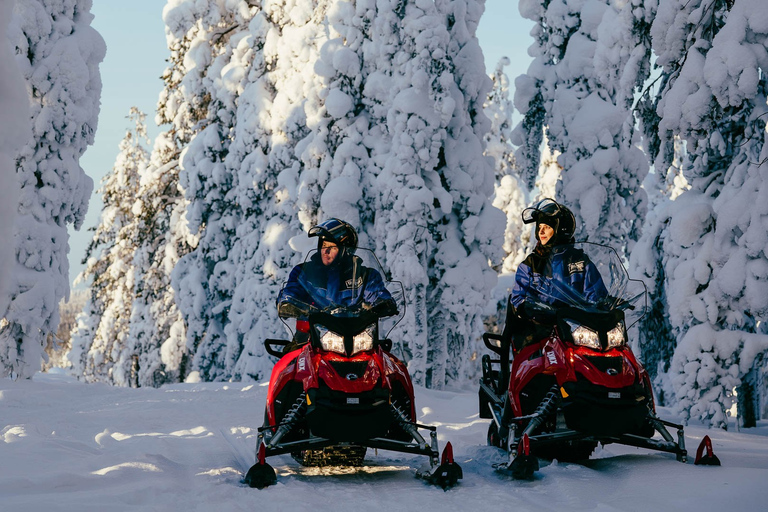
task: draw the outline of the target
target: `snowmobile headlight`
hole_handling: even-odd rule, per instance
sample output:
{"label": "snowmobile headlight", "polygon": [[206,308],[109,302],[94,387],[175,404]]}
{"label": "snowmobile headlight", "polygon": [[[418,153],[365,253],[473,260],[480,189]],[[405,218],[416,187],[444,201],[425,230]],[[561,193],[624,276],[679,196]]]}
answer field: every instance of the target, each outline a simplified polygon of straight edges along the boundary
{"label": "snowmobile headlight", "polygon": [[576,345],[585,346],[596,350],[600,350],[601,346],[598,334],[597,332],[573,321],[566,321],[570,328],[573,340]]}
{"label": "snowmobile headlight", "polygon": [[608,348],[613,348],[618,347],[626,343],[626,338],[625,333],[624,324],[621,320],[616,326],[607,333]]}
{"label": "snowmobile headlight", "polygon": [[336,352],[341,354],[345,354],[344,337],[317,324],[316,329],[318,333],[322,349],[327,351]]}
{"label": "snowmobile headlight", "polygon": [[374,342],[374,337],[376,325],[372,324],[362,332],[353,337],[353,349],[352,353],[353,355],[361,351],[372,350]]}

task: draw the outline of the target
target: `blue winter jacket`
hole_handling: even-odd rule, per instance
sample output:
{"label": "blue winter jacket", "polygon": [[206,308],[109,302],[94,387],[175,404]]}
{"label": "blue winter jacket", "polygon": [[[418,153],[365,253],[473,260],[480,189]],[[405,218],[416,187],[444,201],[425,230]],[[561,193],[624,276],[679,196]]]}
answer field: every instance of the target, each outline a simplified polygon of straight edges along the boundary
{"label": "blue winter jacket", "polygon": [[318,309],[322,309],[332,306],[352,306],[362,302],[373,305],[388,301],[396,311],[394,300],[385,286],[381,275],[377,270],[363,265],[359,257],[352,255],[340,255],[337,261],[328,266],[323,265],[319,253],[314,253],[309,261],[294,267],[278,298],[278,305],[289,303],[299,306],[310,305]]}
{"label": "blue winter jacket", "polygon": [[[517,310],[529,299],[553,306],[583,302],[584,299],[593,304],[607,296],[608,292],[598,270],[583,251],[567,244],[547,248],[538,244],[536,248],[518,267],[515,278],[515,284],[509,299],[511,305]],[[559,285],[552,282],[557,281]]]}

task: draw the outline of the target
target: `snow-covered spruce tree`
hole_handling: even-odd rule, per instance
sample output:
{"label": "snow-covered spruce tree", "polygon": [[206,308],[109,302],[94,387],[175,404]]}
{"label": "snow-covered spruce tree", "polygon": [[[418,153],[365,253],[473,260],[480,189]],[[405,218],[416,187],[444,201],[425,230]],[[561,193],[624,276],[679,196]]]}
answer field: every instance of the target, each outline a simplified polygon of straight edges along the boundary
{"label": "snow-covered spruce tree", "polygon": [[409,307],[402,332],[411,358],[409,368],[416,382],[434,387],[463,382],[476,372],[477,339],[482,331],[482,314],[497,277],[487,262],[500,260],[505,216],[487,200],[493,190],[493,165],[483,154],[483,137],[490,127],[481,107],[491,86],[483,68],[481,52],[474,34],[484,5],[478,1],[433,2],[381,2],[371,28],[376,37],[365,58],[379,67],[366,85],[367,101],[388,106],[386,113],[372,108],[376,121],[384,114],[387,121],[379,126],[388,145],[387,152],[374,156],[375,188],[378,192],[374,222],[378,253],[386,255],[386,263],[393,278],[404,282]]}
{"label": "snow-covered spruce tree", "polygon": [[270,4],[251,21],[251,44],[254,49],[247,85],[239,100],[238,120],[256,118],[258,122],[242,123],[233,142],[228,163],[238,172],[237,198],[244,209],[244,218],[237,230],[238,238],[232,251],[236,268],[235,289],[230,322],[227,326],[228,354],[243,348],[232,377],[263,378],[272,366],[262,347],[263,338],[283,332],[275,311],[275,298],[292,265],[299,262],[309,247],[305,232],[314,223],[333,216],[349,221],[359,230],[361,247],[372,247],[367,233],[373,221],[371,181],[367,177],[373,165],[370,156],[388,147],[380,125],[371,121],[371,110],[376,109],[379,119],[386,118],[385,109],[366,99],[366,87],[379,87],[376,72],[382,63],[373,60],[366,62],[366,53],[373,45],[372,18],[379,16],[370,2],[323,1],[298,5],[289,12],[282,5]]}
{"label": "snow-covered spruce tree", "polygon": [[[158,387],[163,384],[183,381],[189,372],[190,349],[186,345],[184,321],[176,303],[176,295],[171,285],[171,273],[180,257],[187,253],[196,241],[186,228],[186,206],[178,181],[179,135],[185,131],[172,129],[156,137],[148,168],[142,177],[137,200],[132,208],[140,231],[133,262],[135,273],[135,295],[131,313],[129,338],[130,343],[120,357],[124,361],[130,360],[131,375],[127,378],[130,385]],[[165,119],[170,112],[164,109],[161,100],[160,119]],[[127,368],[128,364],[120,364],[121,368]]]}
{"label": "snow-covered spruce tree", "polygon": [[[500,237],[503,225],[488,201],[493,182],[491,168],[482,157],[482,134],[487,128],[485,119],[476,120],[488,87],[474,33],[483,5],[475,2],[444,3],[418,2],[327,1],[296,3],[269,2],[252,11],[247,35],[231,35],[231,47],[220,51],[235,98],[235,121],[224,159],[224,174],[229,176],[242,217],[236,227],[236,237],[221,268],[233,273],[231,303],[226,298],[212,307],[229,308],[215,377],[208,373],[204,378],[263,378],[271,366],[260,345],[265,337],[282,331],[274,313],[274,299],[291,266],[299,261],[307,247],[305,232],[313,223],[333,215],[343,218],[360,230],[362,247],[375,245],[392,275],[403,280],[420,307],[423,351],[414,359],[421,381],[439,385],[464,378],[473,371],[470,360],[481,325],[478,318],[494,276],[487,263],[489,256],[498,257],[492,242]],[[444,207],[434,216],[434,199],[426,199],[430,218],[420,223],[390,201],[392,181],[378,179],[388,165],[418,185],[417,197],[439,195]],[[417,268],[390,259],[385,237],[407,223],[434,241]],[[410,155],[398,153],[407,147],[393,143],[393,131],[399,138],[405,127],[394,129],[394,117],[404,104],[410,111]],[[427,292],[437,305],[434,338],[442,345],[434,352],[427,347]],[[438,248],[452,238],[451,263],[435,270],[426,268]],[[454,269],[455,282],[444,282],[442,274],[458,264],[473,248],[469,275]],[[211,102],[224,97],[225,91],[211,89]],[[416,166],[413,140],[423,150]],[[433,40],[416,43],[425,28]],[[419,65],[435,63],[434,68],[419,72]],[[424,110],[425,117],[415,116],[414,106]],[[395,225],[386,221],[396,211]],[[463,92],[456,83],[463,76]],[[421,273],[418,284],[411,276]],[[452,44],[449,24],[455,32]],[[456,54],[459,66],[450,60]]]}
{"label": "snow-covered spruce tree", "polygon": [[[0,83],[0,240],[11,240],[13,236],[19,187],[16,177],[15,160],[19,150],[27,143],[31,135],[30,111],[26,83],[15,58],[15,49],[8,34],[14,0],[0,0],[0,76],[4,77]],[[6,243],[0,246],[0,311],[6,311],[13,266],[15,261],[14,244]],[[10,359],[5,345],[0,343],[0,375]]]}
{"label": "snow-covered spruce tree", "polygon": [[647,160],[635,145],[634,120],[631,111],[634,91],[643,84],[649,70],[648,19],[652,18],[639,0],[620,5],[606,0],[591,0],[583,2],[568,2],[561,0],[524,0],[519,3],[522,16],[537,22],[533,32],[535,42],[529,51],[535,58],[527,73],[516,80],[515,106],[525,116],[515,129],[513,142],[519,146],[518,159],[530,178],[538,167],[537,154],[541,140],[541,131],[545,126],[549,147],[558,153],[558,161],[563,170],[557,196],[574,211],[580,229],[576,237],[615,246],[620,252],[628,250],[639,235],[640,222],[644,215],[645,195],[640,186],[648,170]]}
{"label": "snow-covered spruce tree", "polygon": [[275,298],[292,265],[299,260],[288,239],[301,232],[297,211],[298,170],[302,167],[297,147],[311,132],[306,123],[305,104],[310,102],[318,79],[313,71],[320,44],[327,39],[322,19],[328,6],[314,6],[309,2],[287,6],[275,1],[252,7],[246,2],[230,2],[193,14],[207,20],[214,12],[223,17],[218,28],[211,23],[213,32],[199,45],[213,55],[199,86],[210,98],[207,129],[191,140],[183,161],[186,176],[185,191],[190,201],[190,221],[200,233],[200,244],[181,262],[174,274],[174,287],[178,288],[181,307],[189,324],[188,340],[196,347],[193,368],[205,380],[265,379],[273,364],[263,349],[263,339],[284,334],[275,309]]}
{"label": "snow-covered spruce tree", "polygon": [[49,336],[56,332],[59,320],[58,302],[69,294],[68,236],[67,227],[71,223],[78,230],[85,215],[93,184],[80,167],[79,159],[93,139],[98,117],[101,83],[98,67],[105,54],[105,45],[101,37],[91,26],[91,0],[72,0],[64,2],[31,0],[16,3],[8,37],[16,47],[16,59],[25,77],[31,105],[32,137],[16,156],[16,170],[20,191],[17,197],[18,210],[13,237],[16,259],[8,289],[11,301],[3,312],[0,330],[0,375],[30,376],[39,369],[44,347]]}
{"label": "snow-covered spruce tree", "polygon": [[195,350],[191,370],[197,371],[203,380],[224,380],[232,377],[231,372],[239,352],[229,355],[224,330],[229,321],[230,308],[234,291],[234,268],[230,259],[230,251],[236,240],[236,229],[243,217],[236,195],[238,168],[227,164],[229,147],[235,135],[237,100],[242,91],[247,73],[246,67],[236,62],[250,55],[248,25],[254,9],[244,1],[220,0],[211,2],[175,1],[166,7],[164,19],[173,37],[188,41],[190,50],[175,71],[183,76],[182,101],[192,104],[199,101],[201,126],[183,150],[180,165],[180,184],[187,202],[187,221],[197,240],[196,246],[179,260],[173,272],[172,281],[187,328],[187,345]]}
{"label": "snow-covered spruce tree", "polygon": [[184,300],[194,302],[194,295],[182,299],[171,285],[171,275],[179,260],[198,245],[198,235],[189,233],[187,217],[188,204],[180,184],[182,152],[196,135],[205,128],[210,98],[199,85],[206,70],[197,65],[210,63],[211,53],[205,51],[204,41],[209,30],[194,15],[196,7],[186,0],[170,0],[164,10],[167,43],[170,51],[169,66],[163,76],[165,85],[158,102],[157,123],[168,128],[156,138],[148,167],[141,181],[138,197],[134,207],[141,235],[134,258],[136,294],[132,310],[130,335],[133,345],[125,355],[136,361],[135,378],[139,386],[158,386],[164,383],[184,381],[192,370],[192,357],[196,349],[195,340],[188,340],[184,318],[181,311]]}
{"label": "snow-covered spruce tree", "polygon": [[180,305],[188,324],[188,343],[196,348],[192,367],[204,380],[264,379],[273,365],[262,348],[263,339],[283,333],[276,315],[275,298],[292,265],[302,256],[289,245],[289,239],[303,231],[299,218],[304,215],[306,228],[319,218],[319,188],[327,186],[327,176],[318,183],[317,161],[330,159],[335,145],[324,145],[330,118],[318,110],[323,106],[318,94],[323,80],[314,70],[320,54],[320,47],[329,39],[326,15],[330,2],[291,4],[272,2],[259,7],[230,2],[196,6],[202,11],[190,10],[195,3],[187,2],[168,12],[167,20],[201,19],[196,26],[207,28],[208,32],[200,31],[196,66],[180,71],[197,75],[203,67],[207,72],[187,80],[209,100],[206,128],[192,139],[184,154],[182,186],[189,201],[190,226],[200,232],[197,247],[179,263],[174,273],[174,286],[179,292]]}
{"label": "snow-covered spruce tree", "polygon": [[60,368],[69,369],[72,365],[69,359],[72,346],[72,341],[71,337],[77,323],[78,316],[82,313],[90,296],[90,291],[83,289],[72,291],[68,301],[62,300],[59,305],[60,317],[60,324],[54,339],[49,341],[45,349],[48,361],[43,366],[43,372],[47,371],[53,368]]}
{"label": "snow-covered spruce tree", "polygon": [[92,229],[94,235],[86,250],[84,261],[86,267],[76,280],[88,283],[90,296],[83,313],[93,318],[82,323],[93,327],[76,333],[73,340],[77,346],[71,354],[77,354],[77,359],[72,362],[72,372],[88,381],[99,381],[127,385],[125,376],[131,372],[129,368],[115,366],[120,359],[125,363],[123,355],[129,342],[130,319],[134,293],[134,275],[133,260],[138,236],[136,223],[132,208],[138,194],[141,174],[148,164],[149,154],[144,145],[148,143],[145,119],[146,115],[133,106],[128,117],[135,127],[127,131],[119,146],[119,152],[112,170],[103,178],[99,191],[103,206],[98,225]]}
{"label": "snow-covered spruce tree", "polygon": [[[649,209],[643,225],[643,234],[637,242],[629,258],[629,272],[632,277],[641,278],[647,285],[649,310],[632,331],[630,338],[634,343],[633,348],[640,357],[652,380],[657,381],[656,389],[657,399],[661,405],[667,405],[668,401],[663,386],[656,379],[668,370],[676,342],[669,319],[669,305],[666,288],[666,258],[663,253],[674,201],[681,194],[690,187],[685,179],[682,170],[684,155],[683,142],[675,136],[670,166],[666,170],[658,169],[648,175],[644,183],[649,199]],[[655,113],[650,116],[642,115],[641,125],[644,131],[650,131],[644,141],[659,141],[657,128],[647,124],[645,120],[658,118]],[[649,156],[656,156],[656,152],[646,144]],[[648,106],[657,102],[644,100]],[[639,111],[644,111],[647,107],[640,107]]]}
{"label": "snow-covered spruce tree", "polygon": [[360,30],[370,15],[364,1],[357,4],[333,1],[321,1],[295,5],[291,10],[273,3],[256,16],[251,24],[253,55],[246,88],[240,99],[238,114],[243,119],[256,117],[258,123],[242,123],[232,147],[229,165],[238,170],[237,200],[244,206],[244,219],[237,231],[238,239],[233,250],[236,282],[230,323],[227,327],[228,356],[241,348],[233,376],[258,379],[267,375],[272,365],[262,346],[263,338],[284,333],[275,311],[275,299],[292,266],[300,261],[308,248],[305,232],[312,224],[330,217],[339,217],[353,224],[360,232],[360,246],[369,247],[363,223],[367,203],[361,179],[368,166],[369,151],[362,143],[368,136],[369,116],[359,100],[368,73],[361,66],[367,37]]}
{"label": "snow-covered spruce tree", "polygon": [[518,263],[525,257],[527,249],[523,239],[523,232],[527,230],[522,223],[520,212],[528,205],[528,191],[519,176],[514,156],[514,149],[510,140],[512,125],[513,106],[509,96],[509,80],[503,69],[510,63],[509,58],[503,57],[497,65],[492,78],[493,86],[484,105],[484,112],[491,122],[491,128],[484,138],[486,142],[485,155],[494,158],[496,179],[492,204],[506,214],[506,224],[503,248],[506,254],[500,269],[501,273],[510,273],[515,271]]}
{"label": "snow-covered spruce tree", "polygon": [[665,278],[664,286],[669,305],[669,322],[677,343],[665,382],[667,391],[673,394],[685,417],[698,419],[717,427],[727,427],[727,411],[734,402],[733,391],[768,352],[768,335],[765,324],[768,307],[768,259],[766,255],[766,177],[768,157],[765,141],[768,47],[768,10],[758,0],[738,0],[734,2],[665,0],[661,3],[652,29],[654,50],[667,77],[659,93],[657,110],[660,148],[655,167],[668,168],[674,136],[679,135],[685,142],[687,151],[682,170],[691,188],[672,201],[660,204],[657,223],[668,225],[657,241],[664,248],[660,258]]}

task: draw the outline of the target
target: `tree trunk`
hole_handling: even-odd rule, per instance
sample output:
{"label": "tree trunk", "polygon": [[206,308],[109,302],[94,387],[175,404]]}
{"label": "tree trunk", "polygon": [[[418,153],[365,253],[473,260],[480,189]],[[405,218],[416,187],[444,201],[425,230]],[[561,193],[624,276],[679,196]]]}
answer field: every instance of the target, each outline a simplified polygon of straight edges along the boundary
{"label": "tree trunk", "polygon": [[756,387],[757,370],[753,367],[744,377],[741,384],[737,389],[737,409],[741,428],[751,428],[755,427],[758,413],[758,409]]}

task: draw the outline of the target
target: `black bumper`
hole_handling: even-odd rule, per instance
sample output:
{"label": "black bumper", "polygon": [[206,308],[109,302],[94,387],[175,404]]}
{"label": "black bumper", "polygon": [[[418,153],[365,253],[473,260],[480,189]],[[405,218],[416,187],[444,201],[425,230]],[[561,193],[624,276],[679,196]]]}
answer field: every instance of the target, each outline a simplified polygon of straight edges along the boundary
{"label": "black bumper", "polygon": [[616,436],[628,434],[651,438],[654,434],[654,429],[649,420],[649,412],[652,405],[644,388],[638,385],[615,389],[602,388],[581,379],[574,383],[567,383],[562,387],[569,396],[562,401],[562,408],[567,428],[595,436]]}
{"label": "black bumper", "polygon": [[378,388],[368,392],[356,394],[351,394],[333,391],[324,386],[308,391],[308,405],[306,417],[312,435],[340,442],[361,442],[369,439],[386,436],[395,419],[389,401],[389,390]]}

